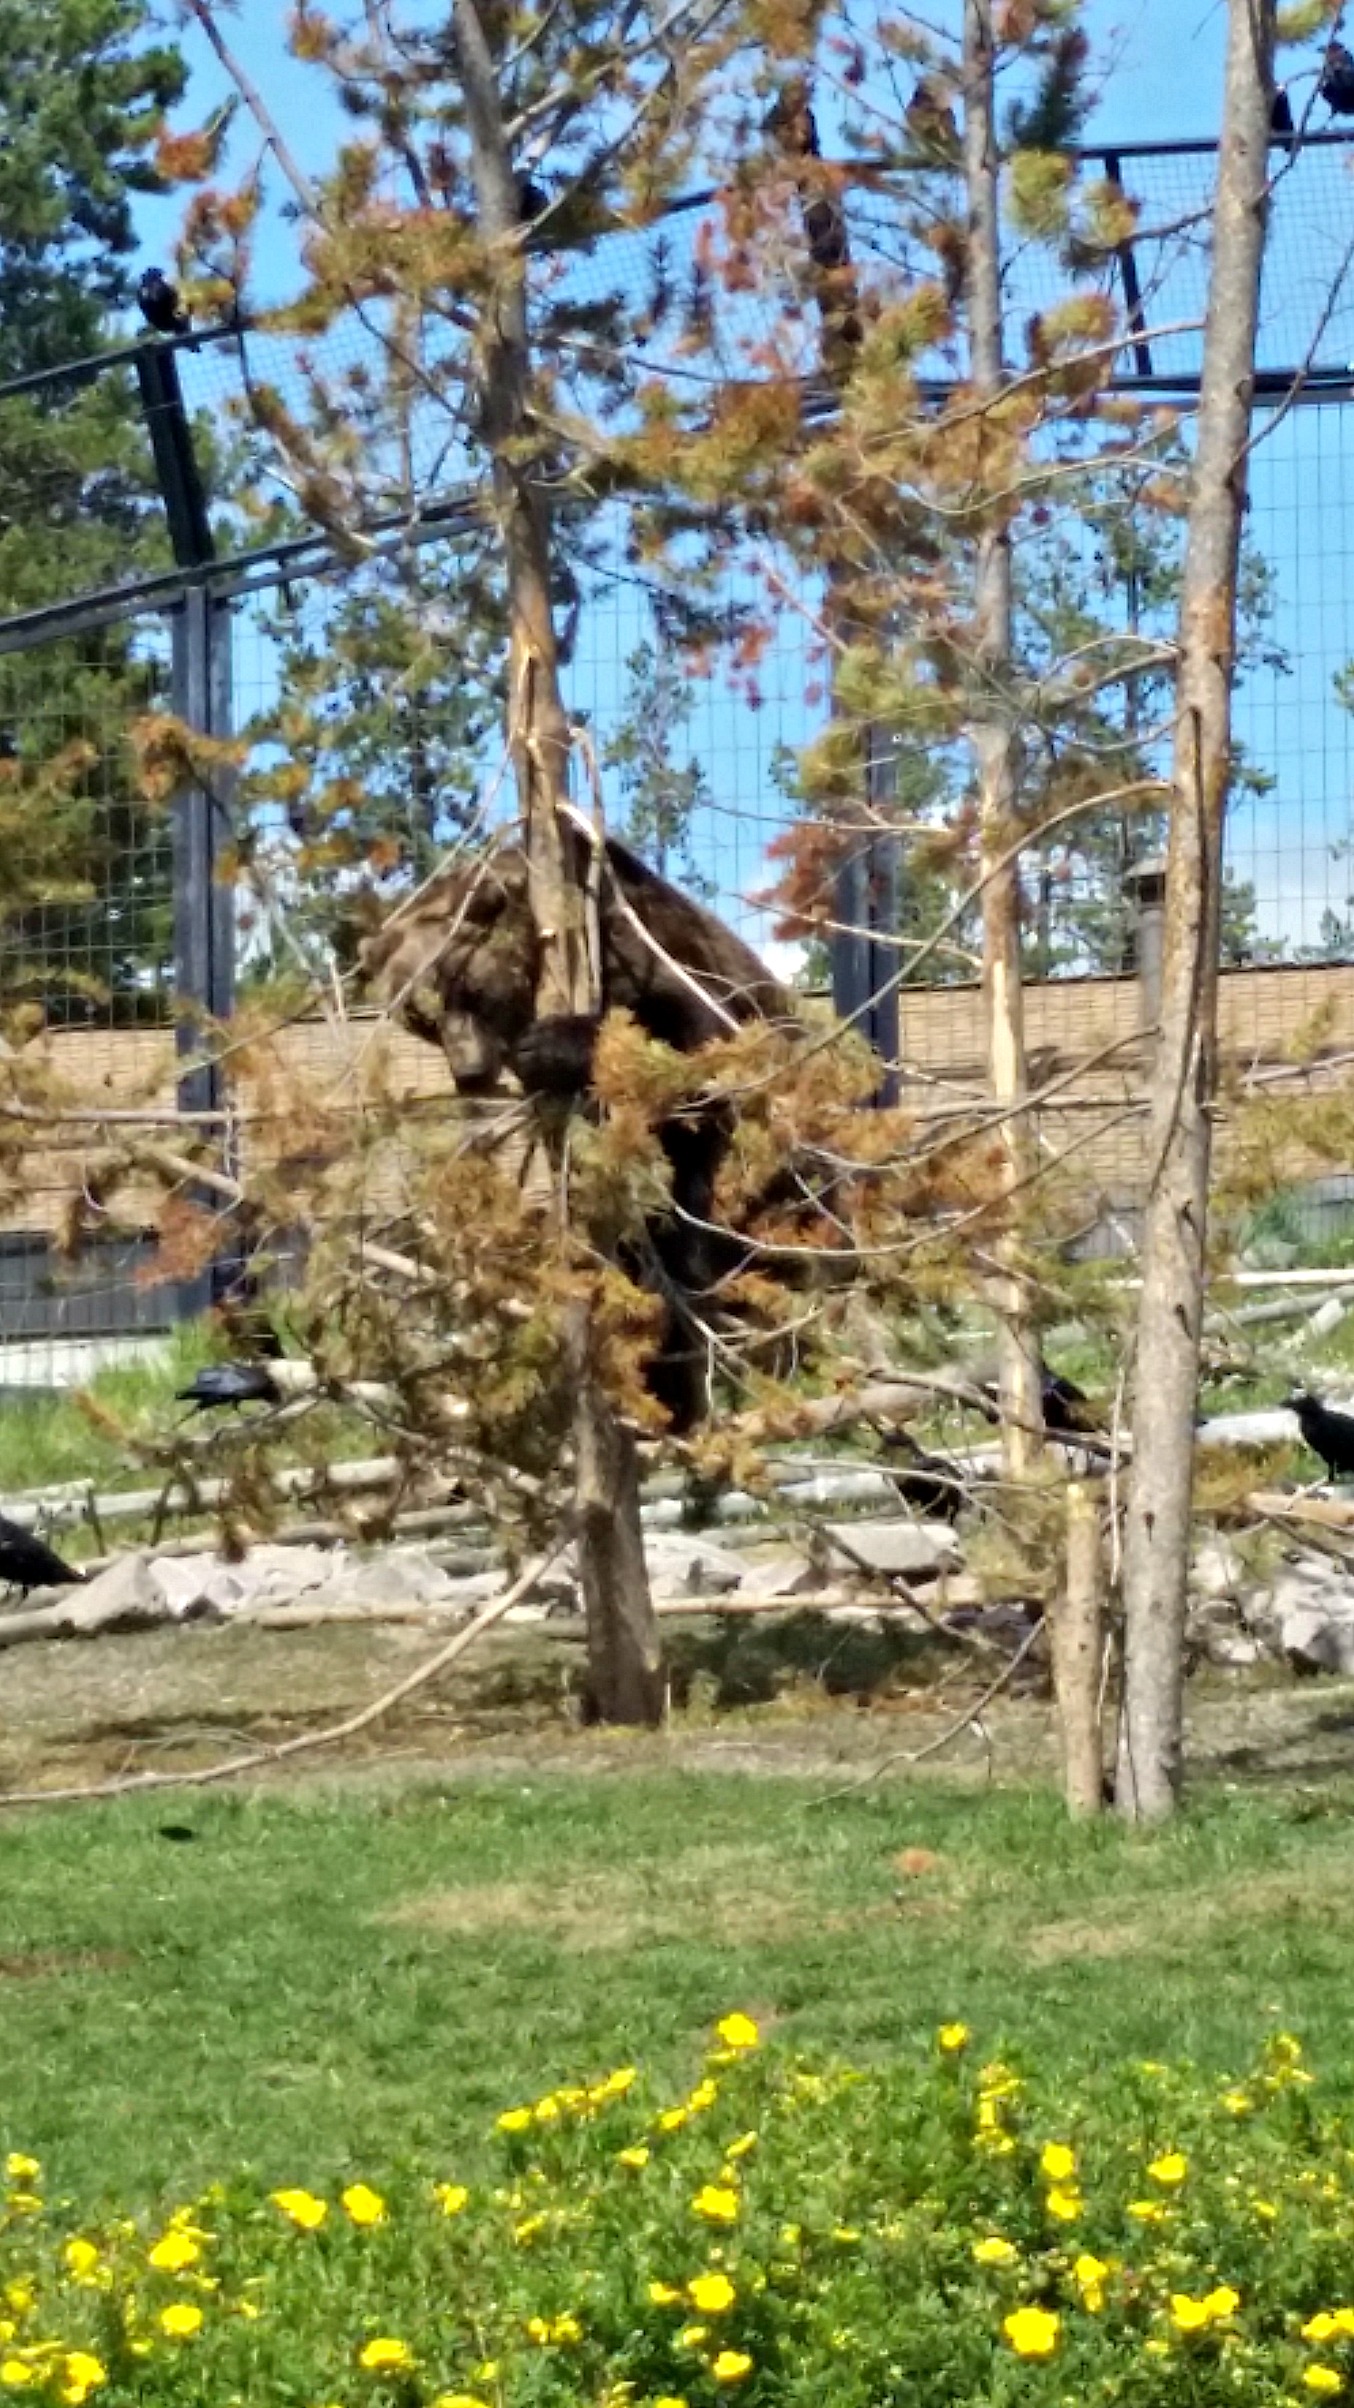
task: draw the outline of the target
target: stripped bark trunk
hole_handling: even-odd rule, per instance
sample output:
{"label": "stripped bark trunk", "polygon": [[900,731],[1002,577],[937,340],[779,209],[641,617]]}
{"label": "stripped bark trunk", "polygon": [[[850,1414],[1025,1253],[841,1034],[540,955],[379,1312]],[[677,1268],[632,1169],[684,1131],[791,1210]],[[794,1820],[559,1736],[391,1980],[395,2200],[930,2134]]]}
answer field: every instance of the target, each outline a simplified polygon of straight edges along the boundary
{"label": "stripped bark trunk", "polygon": [[1103,1574],[1099,1500],[1094,1488],[1075,1481],[1066,1490],[1066,1545],[1064,1583],[1050,1610],[1049,1629],[1052,1674],[1063,1738],[1065,1792],[1070,1813],[1079,1818],[1098,1814],[1102,1808],[1103,1756],[1100,1697],[1103,1644]]}
{"label": "stripped bark trunk", "polygon": [[1124,1674],[1115,1804],[1130,1821],[1160,1819],[1176,1807],[1183,1772],[1183,1658],[1213,1099],[1216,1085],[1216,1035],[1223,831],[1229,776],[1238,554],[1246,491],[1256,328],[1268,198],[1268,133],[1275,36],[1275,0],[1230,0],[1223,124],[1213,222],[1213,254],[1182,593],[1160,1014],[1150,1142],[1151,1175],[1144,1228],[1132,1430],[1133,1474],[1124,1538]]}
{"label": "stripped bark trunk", "polygon": [[[1016,835],[1015,731],[999,697],[1008,685],[1014,645],[1010,533],[996,515],[978,539],[975,575],[975,661],[983,697],[970,732],[977,774],[982,904],[983,985],[990,1089],[997,1107],[1014,1107],[1027,1085],[1020,950],[1020,892],[1016,864],[995,868]],[[965,0],[963,36],[964,166],[967,206],[965,289],[973,386],[978,395],[996,398],[1005,383],[999,213],[999,163],[994,112],[994,41],[991,0]],[[1010,1115],[1001,1128],[998,1179],[1008,1221],[995,1248],[1001,1268],[991,1290],[1000,1328],[998,1366],[1005,1474],[1014,1481],[1030,1476],[1040,1455],[1041,1359],[1020,1266],[1015,1200],[1032,1168],[1031,1142],[1025,1118]]]}
{"label": "stripped bark trunk", "polygon": [[[452,0],[451,29],[471,145],[471,161],[481,233],[496,252],[496,273],[482,319],[480,346],[481,430],[492,460],[493,493],[504,549],[510,617],[508,735],[522,817],[531,910],[541,950],[536,1005],[538,1017],[594,1013],[600,1008],[600,964],[590,956],[586,891],[571,873],[562,813],[569,792],[570,729],[560,690],[558,653],[551,600],[551,531],[548,508],[533,478],[530,454],[530,341],[517,179],[507,141],[493,56],[475,0]],[[585,1311],[566,1330],[566,1352],[575,1376],[574,1440],[578,1563],[588,1607],[589,1663],[596,1712],[609,1718],[657,1723],[663,1712],[660,1646],[640,1534],[637,1459],[632,1435],[617,1419],[596,1376]]]}

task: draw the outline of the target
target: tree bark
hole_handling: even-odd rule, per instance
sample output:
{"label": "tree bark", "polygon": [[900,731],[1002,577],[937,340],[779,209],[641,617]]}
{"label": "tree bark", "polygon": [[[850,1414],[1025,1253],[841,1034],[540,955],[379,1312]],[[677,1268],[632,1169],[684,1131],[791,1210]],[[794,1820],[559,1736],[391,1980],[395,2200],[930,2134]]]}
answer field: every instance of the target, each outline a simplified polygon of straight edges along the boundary
{"label": "tree bark", "polygon": [[1095,1489],[1075,1481],[1066,1489],[1066,1550],[1063,1588],[1050,1610],[1049,1631],[1053,1681],[1063,1736],[1065,1794],[1070,1812],[1078,1818],[1098,1814],[1102,1808],[1103,1756],[1100,1697],[1103,1638],[1103,1577],[1099,1500]]}
{"label": "tree bark", "polygon": [[[1012,564],[1009,531],[998,506],[978,539],[974,589],[975,661],[981,695],[995,698],[988,717],[978,713],[970,732],[977,774],[982,910],[983,985],[991,1094],[998,1107],[1014,1106],[1027,1087],[1020,947],[1020,890],[1016,864],[993,870],[1017,833],[1014,729],[998,698],[1009,683],[1013,652]],[[999,162],[994,113],[994,41],[991,0],[965,0],[963,34],[963,157],[967,204],[965,280],[972,382],[977,395],[996,398],[1005,383],[999,211]],[[1003,1268],[991,1290],[1000,1328],[998,1366],[1005,1474],[1013,1481],[1028,1477],[1038,1461],[1042,1423],[1040,1354],[1026,1287],[1020,1274],[1015,1200],[1033,1165],[1027,1117],[1014,1115],[1001,1126],[998,1189],[1007,1204],[1007,1224],[995,1248]]]}
{"label": "tree bark", "polygon": [[1182,592],[1158,1051],[1155,1069],[1132,1427],[1133,1471],[1124,1542],[1125,1661],[1115,1806],[1130,1821],[1162,1819],[1178,1802],[1183,1767],[1183,1656],[1213,1100],[1216,1084],[1216,1030],[1224,817],[1229,779],[1238,554],[1246,491],[1259,288],[1267,216],[1269,115],[1275,35],[1275,0],[1230,0],[1223,124],[1213,222],[1213,254]]}
{"label": "tree bark", "polygon": [[[522,817],[531,909],[540,947],[537,1016],[595,1014],[601,1006],[600,963],[590,955],[586,893],[571,873],[561,808],[568,802],[571,739],[560,687],[558,651],[551,602],[551,531],[548,509],[533,476],[530,454],[530,337],[517,179],[505,134],[497,75],[476,0],[453,0],[451,29],[470,137],[472,169],[481,233],[497,251],[499,269],[483,314],[480,345],[481,431],[491,455],[494,498],[505,554],[510,618],[508,736]],[[663,1715],[661,1655],[640,1531],[638,1462],[633,1438],[616,1417],[595,1374],[585,1314],[566,1334],[566,1350],[576,1371],[574,1436],[578,1564],[588,1604],[590,1678],[604,1718],[654,1723]]]}

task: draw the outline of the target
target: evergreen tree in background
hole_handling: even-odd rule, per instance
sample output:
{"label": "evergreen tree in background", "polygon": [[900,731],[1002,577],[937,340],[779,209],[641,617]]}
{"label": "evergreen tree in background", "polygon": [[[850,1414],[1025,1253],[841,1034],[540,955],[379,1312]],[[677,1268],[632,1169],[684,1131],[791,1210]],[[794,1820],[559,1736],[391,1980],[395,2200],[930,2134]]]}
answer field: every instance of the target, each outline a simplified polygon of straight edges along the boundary
{"label": "evergreen tree in background", "polygon": [[[156,677],[144,637],[124,625],[0,659],[0,839],[7,871],[0,907],[0,1005],[37,1002],[52,1022],[88,1016],[129,1018],[163,1010],[170,922],[167,826],[152,819],[136,795],[125,730],[151,701]],[[0,383],[95,353],[111,339],[110,315],[128,304],[133,194],[156,186],[153,151],[165,111],[182,93],[186,72],[176,49],[147,41],[151,18],[140,0],[0,0]],[[121,372],[0,397],[0,616],[9,616],[167,563],[167,538],[134,382]]]}

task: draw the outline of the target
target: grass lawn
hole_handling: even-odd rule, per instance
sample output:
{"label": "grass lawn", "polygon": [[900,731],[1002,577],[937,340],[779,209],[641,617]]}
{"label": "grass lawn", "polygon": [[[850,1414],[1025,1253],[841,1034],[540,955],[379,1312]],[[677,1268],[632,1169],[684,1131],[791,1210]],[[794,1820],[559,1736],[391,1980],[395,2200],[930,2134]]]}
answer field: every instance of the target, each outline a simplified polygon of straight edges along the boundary
{"label": "grass lawn", "polygon": [[[1118,2056],[1193,2057],[1213,2069],[1241,2066],[1276,2022],[1300,2031],[1319,2069],[1354,2090],[1354,1786],[1281,1794],[1206,1792],[1178,1827],[1154,1836],[1070,1826],[1048,1793],[891,1785],[806,1812],[822,1782],[628,1770],[610,1774],[192,1797],[0,1821],[0,2144],[40,2154],[53,2189],[90,2205],[111,2196],[135,2205],[248,2162],[270,2181],[325,2183],[340,2171],[378,2173],[403,2161],[474,2171],[498,2107],[633,2058],[665,2077],[688,2080],[713,2017],[741,2005],[813,2050],[885,2058],[953,2016],[973,2024],[977,2046],[1083,2070]],[[192,1828],[191,1844],[161,1836],[161,1825]]]}

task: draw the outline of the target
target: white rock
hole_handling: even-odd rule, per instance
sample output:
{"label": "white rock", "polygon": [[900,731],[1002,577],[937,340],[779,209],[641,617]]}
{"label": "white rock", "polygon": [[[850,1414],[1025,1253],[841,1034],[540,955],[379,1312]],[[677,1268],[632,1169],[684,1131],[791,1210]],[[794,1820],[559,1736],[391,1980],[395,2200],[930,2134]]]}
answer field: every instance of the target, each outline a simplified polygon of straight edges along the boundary
{"label": "white rock", "polygon": [[953,1532],[947,1524],[901,1519],[828,1524],[829,1535],[843,1541],[843,1551],[838,1560],[854,1561],[878,1573],[919,1576],[958,1566],[962,1558]]}
{"label": "white rock", "polygon": [[1197,1548],[1190,1569],[1190,1584],[1196,1594],[1204,1598],[1219,1599],[1235,1594],[1243,1575],[1244,1568],[1240,1556],[1225,1540],[1215,1538],[1206,1541]]}
{"label": "white rock", "polygon": [[63,1627],[73,1633],[92,1632],[107,1628],[130,1628],[160,1623],[166,1619],[166,1606],[146,1553],[138,1551],[119,1559],[82,1586],[67,1592],[62,1615]]}
{"label": "white rock", "polygon": [[867,1468],[858,1470],[814,1474],[802,1480],[785,1482],[780,1492],[789,1504],[897,1503],[898,1491],[893,1482],[883,1473]]}
{"label": "white rock", "polygon": [[816,1592],[824,1587],[823,1579],[803,1553],[797,1550],[780,1549],[745,1561],[743,1565],[743,1594],[760,1598],[791,1597],[805,1591]]}
{"label": "white rock", "polygon": [[452,1578],[420,1549],[393,1549],[368,1556],[348,1555],[321,1585],[308,1591],[308,1601],[318,1609],[334,1607],[376,1613],[388,1606],[444,1604],[453,1594]]}
{"label": "white rock", "polygon": [[1280,1626],[1280,1637],[1284,1652],[1295,1669],[1346,1674],[1354,1671],[1354,1621],[1332,1618],[1320,1608],[1295,1609],[1284,1616]]}
{"label": "white rock", "polygon": [[645,1536],[645,1553],[653,1596],[670,1601],[685,1595],[723,1594],[741,1587],[745,1573],[745,1562],[702,1535],[670,1532]]}

